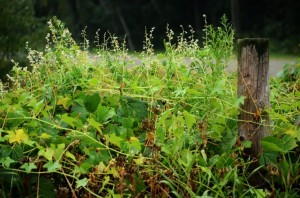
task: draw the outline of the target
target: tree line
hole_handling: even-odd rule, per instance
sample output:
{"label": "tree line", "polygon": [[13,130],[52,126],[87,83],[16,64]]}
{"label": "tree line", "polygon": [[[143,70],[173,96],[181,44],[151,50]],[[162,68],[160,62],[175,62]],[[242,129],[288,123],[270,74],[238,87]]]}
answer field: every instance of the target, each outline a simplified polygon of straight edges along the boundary
{"label": "tree line", "polygon": [[65,23],[72,33],[76,40],[81,40],[81,31],[87,26],[87,36],[92,42],[95,37],[95,33],[99,28],[102,33],[108,31],[118,36],[122,36],[126,35],[128,47],[132,50],[141,50],[145,31],[145,27],[150,28],[155,27],[154,38],[155,36],[154,44],[157,49],[162,49],[167,24],[177,33],[181,31],[180,24],[187,29],[190,24],[194,29],[198,38],[201,38],[205,21],[203,15],[207,16],[206,20],[208,24],[218,25],[220,17],[225,13],[231,21],[236,31],[236,37],[267,37],[271,39],[271,49],[283,52],[296,53],[299,51],[300,35],[299,37],[300,26],[297,25],[297,21],[300,17],[300,1],[295,1],[275,0],[271,2],[267,0],[239,1],[239,0],[191,0],[187,1],[177,0],[89,0],[85,1],[77,0],[0,0],[0,58],[2,61],[1,66],[8,64],[12,58],[19,60],[24,60],[25,44],[27,40],[31,48],[40,48],[44,46],[47,29],[47,22],[51,17],[56,16]]}

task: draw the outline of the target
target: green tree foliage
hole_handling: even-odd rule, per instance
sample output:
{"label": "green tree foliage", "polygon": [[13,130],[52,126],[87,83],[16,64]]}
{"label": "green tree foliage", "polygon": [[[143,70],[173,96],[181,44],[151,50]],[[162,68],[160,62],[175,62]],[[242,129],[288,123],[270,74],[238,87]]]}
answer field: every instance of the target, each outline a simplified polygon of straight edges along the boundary
{"label": "green tree foliage", "polygon": [[0,78],[3,78],[3,75],[12,67],[11,59],[19,61],[25,61],[25,52],[26,42],[29,42],[29,45],[36,48],[43,43],[43,38],[46,34],[40,34],[45,30],[45,26],[41,25],[40,21],[34,17],[34,11],[33,7],[32,0],[25,0],[21,1],[17,0],[0,0],[0,52],[0,64],[1,74]]}

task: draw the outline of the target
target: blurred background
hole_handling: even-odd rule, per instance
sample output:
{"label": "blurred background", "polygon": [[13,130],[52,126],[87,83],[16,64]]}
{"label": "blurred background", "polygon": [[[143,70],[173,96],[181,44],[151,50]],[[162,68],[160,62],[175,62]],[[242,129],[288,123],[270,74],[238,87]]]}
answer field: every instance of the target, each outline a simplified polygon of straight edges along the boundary
{"label": "blurred background", "polygon": [[92,46],[95,39],[96,31],[100,28],[100,35],[107,31],[121,37],[126,35],[128,48],[133,51],[138,51],[142,50],[145,28],[146,26],[148,31],[153,27],[155,27],[153,44],[156,50],[163,50],[163,41],[166,37],[165,33],[167,24],[178,34],[181,32],[180,24],[187,30],[190,24],[196,32],[196,36],[200,41],[203,35],[204,21],[203,15],[206,15],[208,24],[218,26],[222,15],[225,14],[233,25],[236,32],[236,39],[248,37],[265,37],[270,38],[270,47],[271,53],[296,55],[299,51],[300,35],[300,26],[297,22],[300,18],[300,0],[294,0],[186,0],[77,0],[0,0],[0,65],[1,77],[12,67],[11,59],[18,61],[21,65],[26,63],[26,50],[25,48],[27,40],[31,49],[43,50],[46,42],[45,37],[48,31],[47,21],[54,16],[63,21],[68,29],[71,31],[74,38],[79,44],[82,40],[81,35],[82,30],[86,27],[87,36]]}

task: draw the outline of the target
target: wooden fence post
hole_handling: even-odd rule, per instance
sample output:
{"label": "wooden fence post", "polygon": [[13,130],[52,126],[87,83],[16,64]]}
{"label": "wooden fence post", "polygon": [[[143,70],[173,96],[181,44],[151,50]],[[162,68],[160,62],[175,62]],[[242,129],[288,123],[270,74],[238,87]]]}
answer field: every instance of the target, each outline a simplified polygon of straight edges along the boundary
{"label": "wooden fence post", "polygon": [[245,39],[239,39],[238,41],[238,97],[245,96],[244,104],[240,106],[241,109],[238,118],[238,131],[239,135],[242,140],[248,140],[252,141],[252,146],[249,152],[250,156],[256,157],[259,155],[262,149],[260,143],[261,139],[269,134],[269,123],[270,123],[268,114],[263,109],[270,106],[270,97],[269,75],[269,54],[268,50],[269,46],[269,40],[264,38],[247,38]]}

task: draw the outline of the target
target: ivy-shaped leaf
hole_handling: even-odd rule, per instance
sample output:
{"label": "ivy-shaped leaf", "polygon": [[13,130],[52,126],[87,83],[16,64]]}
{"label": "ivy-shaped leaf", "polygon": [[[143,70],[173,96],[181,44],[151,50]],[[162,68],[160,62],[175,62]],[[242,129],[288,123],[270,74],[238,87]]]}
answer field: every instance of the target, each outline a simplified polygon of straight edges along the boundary
{"label": "ivy-shaped leaf", "polygon": [[23,143],[32,147],[33,147],[33,146],[36,142],[37,141],[33,141],[28,138],[25,138],[23,141]]}
{"label": "ivy-shaped leaf", "polygon": [[53,149],[54,153],[54,158],[57,160],[61,159],[62,154],[63,155],[65,147],[65,144],[60,144],[56,145],[54,144],[50,144],[51,149]]}
{"label": "ivy-shaped leaf", "polygon": [[18,143],[20,144],[24,139],[28,138],[27,134],[25,133],[23,129],[18,129],[15,131],[8,131],[9,137],[9,143],[19,142]]}
{"label": "ivy-shaped leaf", "polygon": [[178,88],[173,92],[175,95],[175,97],[177,97],[181,95],[182,96],[184,96],[186,94],[188,87],[183,87],[185,88],[180,87],[176,87]]}
{"label": "ivy-shaped leaf", "polygon": [[88,183],[89,180],[86,178],[82,178],[84,179],[77,180],[76,183],[76,188],[85,187]]}
{"label": "ivy-shaped leaf", "polygon": [[61,167],[61,166],[58,161],[54,162],[52,161],[48,161],[47,163],[42,166],[45,168],[47,168],[48,172],[53,172],[57,169],[60,169]]}
{"label": "ivy-shaped leaf", "polygon": [[10,164],[15,162],[17,162],[9,157],[4,157],[6,158],[2,158],[1,157],[0,162],[4,167],[9,168]]}
{"label": "ivy-shaped leaf", "polygon": [[243,96],[241,96],[234,101],[233,104],[237,109],[240,105],[240,104],[244,104],[244,99],[245,101],[246,97],[242,95]]}
{"label": "ivy-shaped leaf", "polygon": [[65,108],[63,109],[68,109],[68,108],[70,104],[71,99],[67,96],[65,97],[60,97],[57,101],[57,105],[61,105]]}
{"label": "ivy-shaped leaf", "polygon": [[45,149],[41,149],[38,153],[38,155],[45,157],[48,161],[51,161],[53,156],[54,156],[54,150],[51,148],[47,148]]}
{"label": "ivy-shaped leaf", "polygon": [[44,100],[42,100],[38,102],[37,101],[36,99],[31,99],[30,103],[27,105],[33,107],[34,116],[35,115],[37,115],[43,110],[44,106]]}
{"label": "ivy-shaped leaf", "polygon": [[36,169],[38,167],[33,163],[25,163],[19,168],[24,169],[26,169],[24,170],[28,173],[32,171],[32,169]]}

